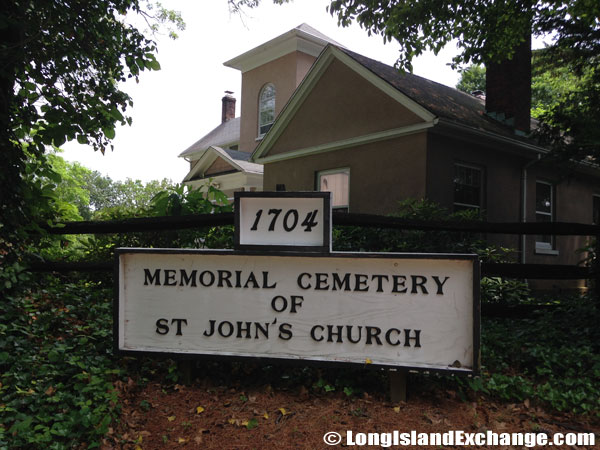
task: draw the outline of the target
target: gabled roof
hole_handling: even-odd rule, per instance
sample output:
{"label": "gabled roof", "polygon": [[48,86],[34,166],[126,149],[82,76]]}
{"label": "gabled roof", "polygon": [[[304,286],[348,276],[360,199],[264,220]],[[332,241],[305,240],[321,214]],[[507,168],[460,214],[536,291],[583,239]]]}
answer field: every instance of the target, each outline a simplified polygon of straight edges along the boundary
{"label": "gabled roof", "polygon": [[289,31],[240,55],[225,62],[224,65],[245,72],[285,55],[294,51],[299,51],[317,57],[326,45],[331,44],[335,45],[341,48],[343,46],[305,23],[303,23]]}
{"label": "gabled roof", "polygon": [[514,131],[509,127],[486,115],[484,101],[478,98],[454,88],[444,85],[410,73],[402,73],[396,68],[366,57],[346,49],[339,49],[343,52],[401,92],[440,118],[442,118],[475,128],[516,138]]}
{"label": "gabled roof", "polygon": [[221,147],[233,143],[239,142],[240,132],[240,118],[238,117],[222,123],[207,134],[180,154],[179,157],[190,157],[195,154],[199,154],[211,146]]}
{"label": "gabled roof", "polygon": [[[357,145],[420,131],[433,127],[441,122],[448,125],[494,138],[539,152],[546,151],[530,140],[515,134],[512,128],[486,115],[484,102],[480,99],[455,89],[410,73],[403,73],[393,67],[343,48],[331,44],[326,47],[276,119],[272,127],[252,154],[251,160],[265,162],[333,150],[353,145]],[[272,156],[268,154],[270,150],[334,58],[340,61],[424,120],[422,124],[399,128],[369,135],[298,150]]]}
{"label": "gabled roof", "polygon": [[203,177],[204,173],[214,162],[217,158],[221,158],[231,166],[232,170],[236,170],[245,173],[263,174],[263,165],[250,162],[249,160],[250,154],[243,152],[227,149],[216,146],[209,146],[204,152],[192,169],[183,180],[184,182]]}

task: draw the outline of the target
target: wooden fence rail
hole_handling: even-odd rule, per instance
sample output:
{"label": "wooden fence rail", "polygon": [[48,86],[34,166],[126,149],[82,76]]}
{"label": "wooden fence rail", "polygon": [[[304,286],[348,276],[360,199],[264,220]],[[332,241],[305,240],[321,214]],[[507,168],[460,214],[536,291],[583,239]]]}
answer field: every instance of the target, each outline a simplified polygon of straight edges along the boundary
{"label": "wooden fence rail", "polygon": [[[600,235],[600,225],[594,225],[564,222],[548,222],[544,223],[530,222],[504,223],[497,222],[467,221],[456,222],[444,221],[432,221],[408,219],[395,217],[364,214],[332,212],[332,221],[335,226],[352,226],[409,230],[440,231],[473,232],[477,233],[563,235],[596,236]],[[71,222],[60,224],[56,227],[45,226],[46,230],[52,234],[98,234],[154,231],[196,228],[200,227],[234,225],[234,213],[221,213],[180,216],[150,217],[103,221],[91,221]]]}
{"label": "wooden fence rail", "polygon": [[[405,230],[441,231],[530,235],[575,235],[596,237],[596,253],[600,255],[600,225],[561,222],[539,223],[497,223],[477,221],[452,222],[448,221],[428,221],[376,215],[333,212],[332,221],[335,226],[351,226]],[[60,224],[56,227],[45,227],[51,234],[96,234],[140,232],[187,229],[216,226],[234,225],[234,213],[180,216],[133,218],[120,220],[102,221],[85,221]],[[498,263],[484,263],[481,272],[482,276],[492,276],[530,279],[600,279],[600,270],[596,267],[585,267],[565,265]],[[55,262],[48,261],[31,264],[31,271],[111,271],[113,266],[112,261],[94,262]]]}

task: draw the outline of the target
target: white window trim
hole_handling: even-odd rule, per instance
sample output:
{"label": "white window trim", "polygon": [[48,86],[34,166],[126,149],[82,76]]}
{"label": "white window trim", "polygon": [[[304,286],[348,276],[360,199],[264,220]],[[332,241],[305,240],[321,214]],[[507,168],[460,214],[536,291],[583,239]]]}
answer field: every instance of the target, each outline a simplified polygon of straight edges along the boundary
{"label": "white window trim", "polygon": [[[477,205],[458,202],[453,201],[453,205],[462,206],[470,208],[474,208],[481,212],[483,210],[484,192],[484,182],[485,184],[484,176],[485,176],[483,167],[465,163],[455,162],[453,166],[453,170],[457,166],[475,170],[479,171],[480,175],[480,183],[481,181],[480,190],[480,199],[481,205]],[[454,179],[453,182],[454,185]]]}
{"label": "white window trim", "polygon": [[[555,207],[555,186],[553,183],[542,180],[536,180],[536,198],[537,196],[537,184],[542,184],[546,185],[550,187],[550,213],[542,211],[535,210],[536,220],[537,222],[537,214],[541,215],[550,216],[550,222],[554,221]],[[551,234],[551,242],[541,242],[536,240],[535,245],[535,254],[555,255],[559,255],[559,251],[555,249],[555,237]]]}
{"label": "white window trim", "polygon": [[321,181],[321,175],[327,175],[339,173],[348,173],[348,201],[347,205],[343,205],[333,206],[332,204],[332,209],[346,209],[350,212],[349,204],[350,206],[350,190],[351,176],[349,167],[341,167],[343,168],[330,169],[317,172],[316,182],[317,186],[316,185],[317,191],[320,191]]}
{"label": "white window trim", "polygon": [[258,98],[257,117],[257,136],[256,141],[262,140],[266,133],[261,133],[261,128],[266,125],[272,126],[275,121],[275,103],[273,109],[273,121],[269,123],[265,124],[261,124],[261,98],[264,91],[268,86],[272,86],[274,93],[274,99],[276,103],[277,91],[273,82],[266,82],[261,88],[259,92]]}

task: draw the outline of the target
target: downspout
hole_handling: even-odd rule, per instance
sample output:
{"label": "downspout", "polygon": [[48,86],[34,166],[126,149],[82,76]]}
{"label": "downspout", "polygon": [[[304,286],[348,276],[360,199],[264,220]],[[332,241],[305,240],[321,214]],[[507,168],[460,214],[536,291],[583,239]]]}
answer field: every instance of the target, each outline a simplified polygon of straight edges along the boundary
{"label": "downspout", "polygon": [[[525,164],[522,168],[521,180],[522,184],[521,192],[522,196],[522,203],[521,219],[522,223],[527,222],[527,189],[528,169],[536,163],[541,160],[541,156],[538,152],[537,159],[532,160]],[[521,237],[521,264],[526,264],[526,239],[527,235],[523,234]]]}

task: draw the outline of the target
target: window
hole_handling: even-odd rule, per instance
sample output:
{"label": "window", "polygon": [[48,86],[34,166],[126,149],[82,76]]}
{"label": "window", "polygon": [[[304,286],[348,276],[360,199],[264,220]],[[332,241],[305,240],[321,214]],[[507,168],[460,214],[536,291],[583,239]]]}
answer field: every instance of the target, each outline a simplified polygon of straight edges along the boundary
{"label": "window", "polygon": [[346,168],[318,172],[317,177],[317,189],[320,191],[327,191],[332,192],[332,209],[341,210],[347,212],[349,208],[349,182],[350,170]]}
{"label": "window", "polygon": [[483,191],[483,176],[482,169],[477,167],[460,164],[455,164],[454,169],[454,211],[469,210],[473,210],[480,211],[482,207]]}
{"label": "window", "polygon": [[259,96],[258,119],[258,138],[263,137],[271,127],[275,118],[275,98],[276,94],[275,87],[272,83],[267,83],[261,90]]}
{"label": "window", "polygon": [[600,195],[595,195],[593,196],[592,215],[592,223],[596,225],[600,225]]}
{"label": "window", "polygon": [[[554,215],[554,189],[552,184],[541,181],[536,181],[536,222],[552,222]],[[554,245],[554,240],[552,235],[538,235],[536,238],[536,250],[552,250]]]}

